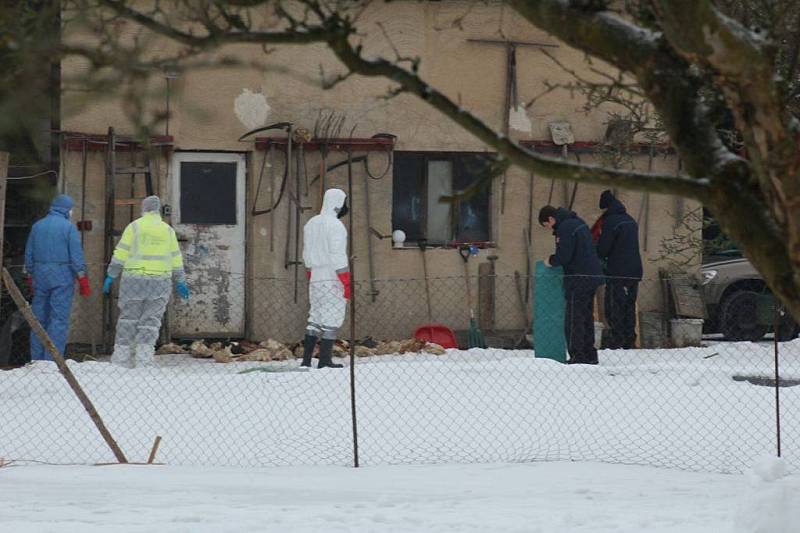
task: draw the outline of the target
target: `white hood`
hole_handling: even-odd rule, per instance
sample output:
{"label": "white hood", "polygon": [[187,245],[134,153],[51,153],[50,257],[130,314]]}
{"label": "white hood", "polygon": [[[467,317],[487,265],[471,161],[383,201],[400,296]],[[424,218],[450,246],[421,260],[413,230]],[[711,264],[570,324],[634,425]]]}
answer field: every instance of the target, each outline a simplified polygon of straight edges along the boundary
{"label": "white hood", "polygon": [[320,214],[313,217],[306,224],[303,231],[303,260],[306,267],[312,270],[312,281],[328,279],[336,280],[336,271],[346,270],[349,266],[347,251],[347,231],[344,225],[337,217],[336,209],[342,208],[346,199],[346,193],[339,189],[329,189],[324,193],[323,202]]}
{"label": "white hood", "polygon": [[341,208],[344,204],[347,196],[345,192],[340,189],[333,188],[325,191],[322,207],[320,213],[322,215],[337,217],[337,210]]}

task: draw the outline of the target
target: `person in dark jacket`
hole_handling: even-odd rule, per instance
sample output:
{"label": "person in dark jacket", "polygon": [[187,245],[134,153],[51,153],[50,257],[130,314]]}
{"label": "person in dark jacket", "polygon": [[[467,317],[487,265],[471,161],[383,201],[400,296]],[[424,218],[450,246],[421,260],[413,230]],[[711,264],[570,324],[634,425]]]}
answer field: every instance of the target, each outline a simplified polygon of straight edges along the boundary
{"label": "person in dark jacket", "polygon": [[539,221],[541,225],[552,230],[555,237],[555,253],[546,260],[546,264],[551,267],[560,266],[564,269],[564,289],[566,305],[565,320],[565,333],[571,364],[598,364],[598,359],[594,336],[593,306],[595,290],[603,284],[602,265],[595,251],[590,230],[586,223],[573,212],[564,208],[557,208],[547,205],[540,210]]}
{"label": "person in dark jacket", "polygon": [[[69,196],[61,194],[54,198],[48,215],[33,225],[26,244],[25,257],[25,269],[28,274],[33,293],[32,310],[35,315],[60,353],[64,355],[69,329],[69,320],[76,279],[80,294],[85,297],[90,295],[89,281],[87,277],[83,251],[76,226],[69,221],[73,201]],[[50,354],[46,352],[37,335],[31,332],[31,360],[52,360]]]}
{"label": "person in dark jacket", "polygon": [[626,207],[607,189],[600,196],[599,207],[604,210],[602,217],[602,228],[597,246],[598,255],[606,262],[605,312],[610,331],[606,347],[612,349],[631,349],[635,347],[636,339],[635,327],[636,317],[636,303],[638,292],[638,285],[642,278],[643,270],[639,246],[639,230],[637,222],[626,212]]}

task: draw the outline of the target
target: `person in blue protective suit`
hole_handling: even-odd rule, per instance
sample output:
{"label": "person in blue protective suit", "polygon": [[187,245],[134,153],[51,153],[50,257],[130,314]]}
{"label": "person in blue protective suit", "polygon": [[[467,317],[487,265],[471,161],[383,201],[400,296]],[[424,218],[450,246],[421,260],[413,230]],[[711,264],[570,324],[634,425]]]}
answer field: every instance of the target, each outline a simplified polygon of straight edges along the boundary
{"label": "person in blue protective suit", "polygon": [[635,349],[636,339],[636,304],[639,283],[643,275],[643,268],[639,246],[639,228],[637,223],[627,212],[625,207],[613,194],[609,189],[601,194],[599,207],[605,211],[601,218],[602,224],[597,246],[599,257],[606,261],[607,284],[605,290],[604,306],[610,333],[606,348],[613,349]]}
{"label": "person in blue protective suit", "polygon": [[[68,336],[70,314],[76,279],[79,286],[80,294],[85,297],[90,295],[89,281],[86,275],[86,265],[78,231],[75,225],[70,222],[70,213],[73,206],[73,200],[68,195],[58,195],[53,200],[48,215],[34,224],[27,240],[25,254],[25,269],[29,276],[28,281],[32,289],[32,308],[33,312],[58,350],[63,356]],[[32,360],[52,360],[51,356],[47,353],[38,337],[32,331],[30,344]]]}
{"label": "person in blue protective suit", "polygon": [[604,283],[602,265],[593,245],[591,231],[587,224],[569,209],[546,206],[539,211],[539,221],[542,226],[552,230],[555,237],[555,253],[544,262],[551,267],[560,266],[564,268],[565,318],[565,334],[570,357],[568,363],[573,364],[598,364],[598,357],[594,342],[593,305],[596,289]]}

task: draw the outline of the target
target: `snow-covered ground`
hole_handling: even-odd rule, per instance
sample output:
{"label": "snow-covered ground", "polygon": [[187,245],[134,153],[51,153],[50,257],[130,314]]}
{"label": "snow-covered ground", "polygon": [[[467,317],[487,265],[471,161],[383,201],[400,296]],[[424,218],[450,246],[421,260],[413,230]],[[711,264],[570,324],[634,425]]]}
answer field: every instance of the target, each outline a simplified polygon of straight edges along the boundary
{"label": "snow-covered ground", "polygon": [[[569,366],[534,357],[531,351],[474,350],[449,352],[444,356],[412,355],[365,358],[357,360],[356,383],[359,452],[362,465],[548,461],[569,460],[650,465],[722,473],[742,473],[758,457],[775,451],[775,390],[732,379],[734,375],[771,375],[773,347],[741,342],[689,349],[601,352],[599,367]],[[349,369],[297,372],[297,362],[221,364],[182,356],[161,356],[159,368],[130,370],[114,367],[105,362],[69,363],[130,461],[146,460],[156,434],[164,437],[156,460],[175,466],[349,465],[353,459]],[[113,457],[53,363],[39,363],[0,374],[0,457],[9,460],[80,464],[113,461]],[[800,387],[781,388],[783,453],[792,472],[800,471]],[[781,346],[783,377],[800,377],[800,340]],[[258,367],[271,371],[241,374],[242,370]]]}
{"label": "snow-covered ground", "polygon": [[625,533],[629,532],[668,533],[797,533],[800,481],[797,476],[780,478],[780,465],[767,460],[756,474],[745,476],[674,471],[649,467],[565,462],[517,464],[377,466],[357,469],[331,466],[260,468],[149,466],[33,466],[0,468],[0,531],[19,533],[164,532],[426,532]]}

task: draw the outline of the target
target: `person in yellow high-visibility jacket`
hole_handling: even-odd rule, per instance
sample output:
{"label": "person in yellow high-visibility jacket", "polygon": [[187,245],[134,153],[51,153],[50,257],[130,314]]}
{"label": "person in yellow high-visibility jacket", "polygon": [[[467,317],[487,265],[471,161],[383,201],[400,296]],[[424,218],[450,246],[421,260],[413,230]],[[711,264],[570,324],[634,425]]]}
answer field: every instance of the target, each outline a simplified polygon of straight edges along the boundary
{"label": "person in yellow high-visibility jacket", "polygon": [[161,203],[157,196],[149,196],[142,201],[142,216],[127,225],[114,251],[102,291],[108,295],[115,278],[122,274],[118,303],[120,313],[118,318],[114,351],[111,359],[112,363],[128,367],[154,365],[154,351],[164,313],[170,297],[172,282],[175,281],[176,290],[183,299],[189,299],[189,290],[186,284],[182,257],[174,230],[162,220],[160,215]]}

